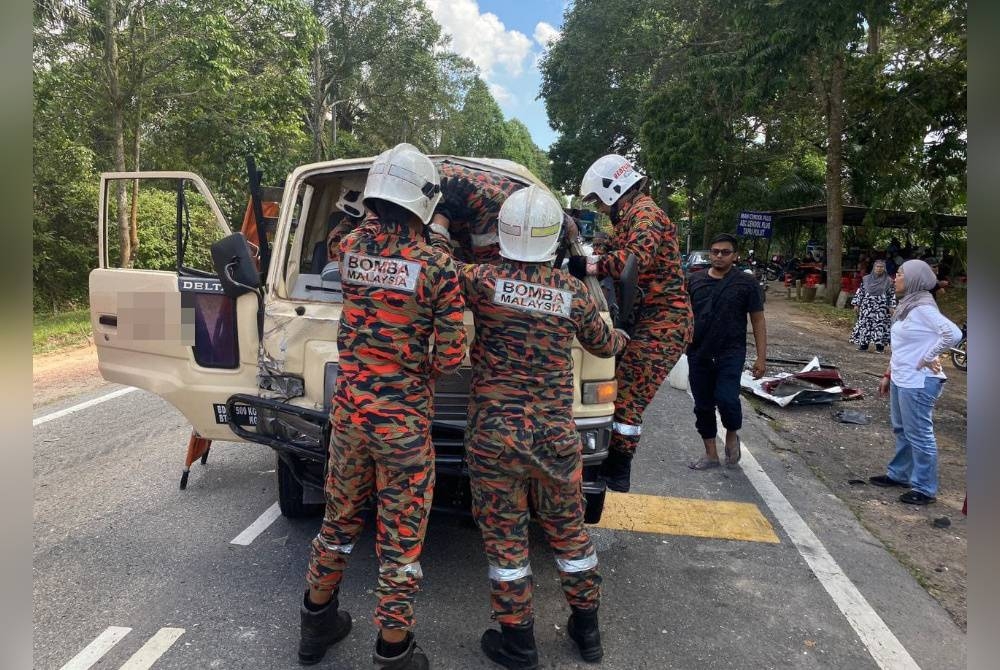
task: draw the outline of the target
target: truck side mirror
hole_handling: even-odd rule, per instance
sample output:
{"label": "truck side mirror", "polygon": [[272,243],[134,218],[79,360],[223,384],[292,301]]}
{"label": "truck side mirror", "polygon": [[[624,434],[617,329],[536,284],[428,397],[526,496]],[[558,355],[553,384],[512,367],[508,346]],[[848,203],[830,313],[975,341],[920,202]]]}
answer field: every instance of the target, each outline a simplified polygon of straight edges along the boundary
{"label": "truck side mirror", "polygon": [[242,233],[236,232],[212,244],[211,253],[214,268],[221,282],[225,295],[232,298],[236,298],[245,293],[256,291],[260,286],[260,281],[247,240]]}
{"label": "truck side mirror", "polygon": [[613,326],[626,329],[633,325],[631,322],[638,292],[638,263],[635,255],[630,253],[625,263],[617,285],[618,293],[617,297],[618,309]]}

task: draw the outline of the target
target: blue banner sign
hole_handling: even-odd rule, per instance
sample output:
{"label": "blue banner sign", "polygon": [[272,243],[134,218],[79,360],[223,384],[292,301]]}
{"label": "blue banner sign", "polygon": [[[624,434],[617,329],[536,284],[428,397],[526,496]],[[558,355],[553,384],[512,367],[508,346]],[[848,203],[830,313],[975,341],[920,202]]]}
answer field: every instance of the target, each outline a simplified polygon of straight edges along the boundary
{"label": "blue banner sign", "polygon": [[737,229],[737,235],[743,237],[756,237],[771,238],[772,234],[772,214],[765,212],[744,211],[740,213],[740,218]]}

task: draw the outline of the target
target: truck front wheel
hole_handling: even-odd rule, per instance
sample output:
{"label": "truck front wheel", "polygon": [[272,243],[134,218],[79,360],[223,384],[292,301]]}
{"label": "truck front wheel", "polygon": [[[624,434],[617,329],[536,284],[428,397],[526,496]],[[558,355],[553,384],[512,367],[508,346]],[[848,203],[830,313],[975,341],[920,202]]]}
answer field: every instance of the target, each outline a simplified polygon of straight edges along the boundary
{"label": "truck front wheel", "polygon": [[597,493],[584,493],[585,503],[584,521],[588,524],[596,524],[601,520],[605,503],[607,490],[606,488]]}
{"label": "truck front wheel", "polygon": [[303,486],[295,476],[291,466],[280,455],[276,455],[277,463],[276,467],[278,490],[278,500],[281,514],[287,518],[304,518],[318,516],[324,513],[325,504],[303,503]]}

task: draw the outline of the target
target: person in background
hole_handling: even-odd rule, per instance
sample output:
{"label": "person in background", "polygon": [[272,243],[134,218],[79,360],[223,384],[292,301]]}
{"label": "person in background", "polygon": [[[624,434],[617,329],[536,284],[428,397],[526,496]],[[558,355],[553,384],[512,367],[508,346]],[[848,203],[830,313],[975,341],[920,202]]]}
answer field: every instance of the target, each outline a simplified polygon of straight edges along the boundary
{"label": "person in background", "polygon": [[891,425],[895,438],[895,453],[884,474],[870,477],[869,482],[875,486],[909,488],[899,498],[900,502],[916,505],[925,505],[935,502],[938,489],[937,447],[933,423],[933,408],[941,394],[946,379],[939,356],[960,341],[962,331],[940,312],[930,292],[937,284],[937,279],[927,262],[915,259],[901,264],[894,281],[896,293],[901,296],[893,318],[891,333],[892,346],[889,366],[879,385],[880,396],[889,396]]}
{"label": "person in background", "polygon": [[696,427],[704,442],[705,454],[688,466],[693,470],[703,470],[718,467],[716,407],[726,428],[725,449],[727,466],[734,467],[741,460],[741,449],[738,433],[742,425],[742,411],[740,399],[740,380],[746,360],[746,335],[748,314],[751,323],[756,349],[756,358],[752,372],[754,379],[762,377],[766,369],[766,330],[762,293],[755,278],[734,268],[736,237],[723,233],[713,238],[710,247],[711,268],[692,276],[688,288],[695,315],[694,336],[687,350],[689,384],[694,400]]}
{"label": "person in background", "polygon": [[874,344],[876,351],[883,352],[885,346],[889,341],[890,320],[896,304],[895,292],[892,279],[887,274],[885,260],[875,260],[871,274],[864,275],[861,285],[852,299],[852,306],[857,315],[857,320],[853,329],[850,341],[858,345],[858,351],[867,351],[870,344]]}

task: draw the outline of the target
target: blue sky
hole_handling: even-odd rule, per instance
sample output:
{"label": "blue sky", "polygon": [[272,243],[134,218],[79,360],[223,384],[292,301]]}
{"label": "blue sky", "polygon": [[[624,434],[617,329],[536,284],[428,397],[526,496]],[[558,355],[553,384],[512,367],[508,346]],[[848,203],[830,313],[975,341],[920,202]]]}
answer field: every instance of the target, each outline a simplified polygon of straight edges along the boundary
{"label": "blue sky", "polygon": [[518,118],[527,126],[535,143],[546,150],[557,136],[549,127],[543,101],[536,100],[541,82],[537,62],[550,40],[558,38],[564,10],[569,0],[424,0],[437,20],[452,37],[452,50],[469,58],[479,67],[481,75],[488,84],[507,118]]}

